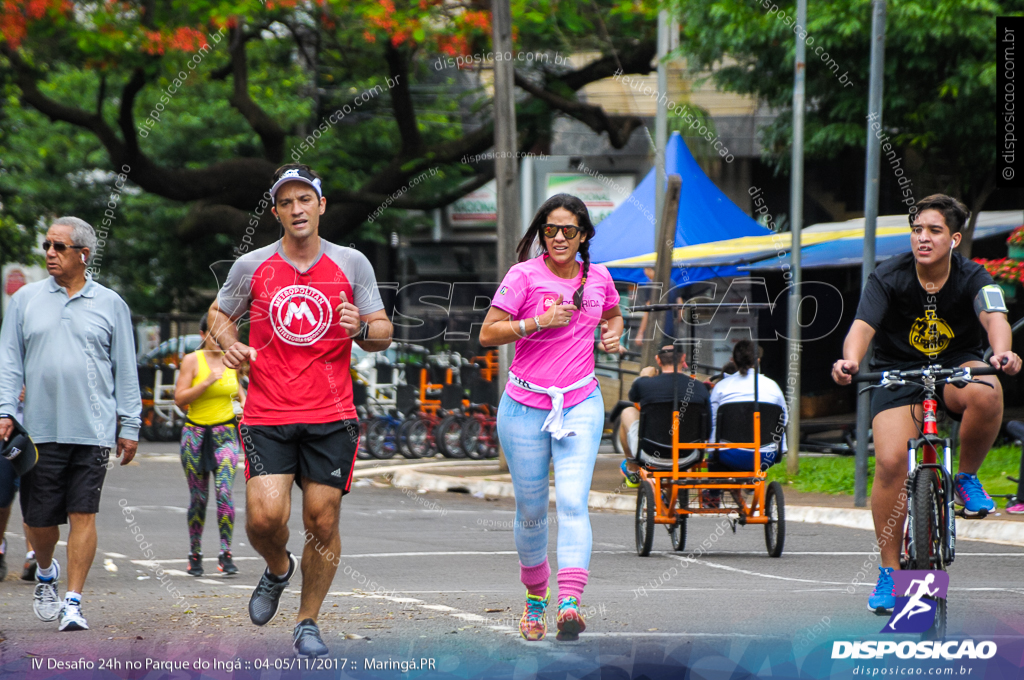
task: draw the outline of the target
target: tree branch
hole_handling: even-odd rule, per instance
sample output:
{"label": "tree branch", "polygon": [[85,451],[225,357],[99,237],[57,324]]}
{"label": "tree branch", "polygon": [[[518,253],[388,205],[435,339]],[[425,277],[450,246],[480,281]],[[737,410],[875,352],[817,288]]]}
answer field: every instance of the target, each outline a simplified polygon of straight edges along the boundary
{"label": "tree branch", "polygon": [[266,157],[273,163],[280,163],[284,156],[286,132],[263,109],[253,101],[248,92],[248,73],[246,53],[246,43],[241,26],[232,29],[229,44],[234,88],[229,100],[230,104],[239,111],[262,141]]}
{"label": "tree branch", "polygon": [[388,40],[384,55],[389,68],[390,76],[396,83],[390,90],[390,96],[394,113],[402,143],[400,155],[405,158],[413,157],[421,151],[423,143],[418,128],[417,119],[410,92],[409,70],[406,52],[395,47]]}
{"label": "tree branch", "polygon": [[139,154],[139,150],[133,114],[133,106],[137,95],[145,85],[146,81],[144,70],[140,67],[134,70],[131,77],[122,90],[121,103],[118,122],[124,141],[126,154],[131,161]]}
{"label": "tree branch", "polygon": [[634,130],[644,124],[641,118],[634,116],[610,116],[600,107],[568,99],[530,82],[516,70],[514,76],[515,84],[532,95],[550,106],[579,120],[598,133],[607,132],[613,148],[623,148]]}

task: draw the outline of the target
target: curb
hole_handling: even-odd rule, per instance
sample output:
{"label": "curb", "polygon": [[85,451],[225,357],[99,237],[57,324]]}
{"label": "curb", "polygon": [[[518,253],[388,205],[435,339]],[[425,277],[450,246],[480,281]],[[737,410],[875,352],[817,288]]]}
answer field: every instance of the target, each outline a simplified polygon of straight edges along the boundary
{"label": "curb", "polygon": [[[407,468],[394,471],[390,481],[395,487],[423,489],[430,491],[455,492],[467,493],[479,497],[485,496],[509,498],[514,497],[513,483],[431,474]],[[871,511],[866,509],[786,505],[786,520],[806,523],[823,524],[870,531],[874,529]],[[956,518],[957,539],[962,540],[972,540],[1007,545],[1024,547],[1024,523],[1001,520],[967,520]],[[636,505],[635,495],[631,493],[611,493],[590,491],[588,504],[590,508],[634,513]]]}

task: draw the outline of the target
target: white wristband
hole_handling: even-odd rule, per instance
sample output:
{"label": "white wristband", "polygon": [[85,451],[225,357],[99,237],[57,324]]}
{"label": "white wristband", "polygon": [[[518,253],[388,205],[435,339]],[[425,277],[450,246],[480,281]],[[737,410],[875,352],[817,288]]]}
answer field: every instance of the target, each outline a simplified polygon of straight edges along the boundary
{"label": "white wristband", "polygon": [[542,327],[539,320],[539,316],[536,316],[532,318],[535,322],[536,326],[536,330],[538,331],[542,329]]}
{"label": "white wristband", "polygon": [[519,321],[520,337],[525,337],[527,334],[525,323],[525,319],[520,319]]}

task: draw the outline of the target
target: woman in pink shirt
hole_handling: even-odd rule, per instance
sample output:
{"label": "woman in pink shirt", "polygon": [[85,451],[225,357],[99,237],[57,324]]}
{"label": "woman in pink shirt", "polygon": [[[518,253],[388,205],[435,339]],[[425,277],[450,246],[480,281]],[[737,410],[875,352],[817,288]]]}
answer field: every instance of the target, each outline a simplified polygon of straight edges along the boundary
{"label": "woman in pink shirt", "polygon": [[[518,247],[519,263],[510,268],[495,295],[479,336],[482,346],[495,346],[515,342],[515,357],[499,407],[497,428],[514,484],[517,512],[514,533],[527,600],[519,630],[526,640],[542,640],[546,633],[545,612],[549,599],[548,531],[549,465],[554,461],[558,536],[558,640],[574,639],[586,628],[579,601],[587,581],[592,539],[587,500],[604,422],[603,400],[594,373],[595,328],[601,327],[600,347],[607,352],[617,352],[623,327],[618,295],[606,267],[589,263],[589,244],[595,233],[586,206],[578,197],[559,193],[542,204]],[[538,257],[529,257],[536,240],[542,251]]]}

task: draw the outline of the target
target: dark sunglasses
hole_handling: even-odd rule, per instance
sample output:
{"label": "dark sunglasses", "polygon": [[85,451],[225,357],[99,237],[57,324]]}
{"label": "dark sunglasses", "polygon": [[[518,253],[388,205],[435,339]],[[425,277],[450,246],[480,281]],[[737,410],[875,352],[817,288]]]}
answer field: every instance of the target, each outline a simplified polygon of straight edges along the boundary
{"label": "dark sunglasses", "polygon": [[64,253],[69,247],[75,249],[82,249],[87,246],[74,245],[70,245],[60,242],[51,242],[47,240],[42,243],[43,250],[47,253],[52,246],[57,253]]}
{"label": "dark sunglasses", "polygon": [[575,238],[580,231],[579,227],[572,225],[543,224],[541,228],[543,235],[548,238],[555,238],[559,230],[562,230],[564,237],[568,240]]}

